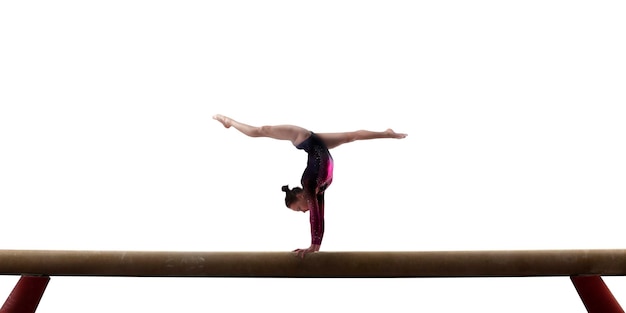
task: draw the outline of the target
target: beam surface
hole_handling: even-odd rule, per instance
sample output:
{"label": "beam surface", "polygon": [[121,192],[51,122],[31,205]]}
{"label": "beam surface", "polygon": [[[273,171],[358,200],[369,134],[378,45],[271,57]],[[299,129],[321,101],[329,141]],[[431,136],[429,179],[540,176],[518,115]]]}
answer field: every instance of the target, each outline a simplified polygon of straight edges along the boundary
{"label": "beam surface", "polygon": [[609,276],[626,276],[626,250],[579,250],[463,251],[418,251],[318,252],[301,259],[288,252],[228,252],[136,251],[23,250],[0,250],[0,275],[94,276],[167,277],[257,277],[280,278],[391,278],[414,277],[507,277],[592,275]]}

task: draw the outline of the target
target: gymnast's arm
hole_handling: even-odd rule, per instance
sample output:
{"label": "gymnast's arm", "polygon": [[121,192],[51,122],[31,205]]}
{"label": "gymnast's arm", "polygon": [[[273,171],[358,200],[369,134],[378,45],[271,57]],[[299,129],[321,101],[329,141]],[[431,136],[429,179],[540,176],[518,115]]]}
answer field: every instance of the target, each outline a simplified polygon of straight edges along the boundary
{"label": "gymnast's arm", "polygon": [[313,196],[309,196],[308,207],[310,216],[311,238],[311,244],[309,248],[305,249],[299,249],[295,250],[299,256],[304,257],[306,254],[316,252],[320,250],[321,244],[323,238],[324,230],[324,213],[323,208],[318,201],[316,196],[316,192],[315,187],[310,188],[310,186],[303,186],[305,191],[309,195]]}

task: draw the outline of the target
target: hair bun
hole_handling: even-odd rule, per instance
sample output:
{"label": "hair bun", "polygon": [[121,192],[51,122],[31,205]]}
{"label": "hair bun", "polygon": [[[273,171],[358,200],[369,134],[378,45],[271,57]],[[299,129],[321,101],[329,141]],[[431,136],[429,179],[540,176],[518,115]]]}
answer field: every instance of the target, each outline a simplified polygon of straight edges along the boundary
{"label": "hair bun", "polygon": [[288,192],[289,190],[289,189],[288,185],[284,185],[283,187],[282,185],[282,191],[284,192]]}

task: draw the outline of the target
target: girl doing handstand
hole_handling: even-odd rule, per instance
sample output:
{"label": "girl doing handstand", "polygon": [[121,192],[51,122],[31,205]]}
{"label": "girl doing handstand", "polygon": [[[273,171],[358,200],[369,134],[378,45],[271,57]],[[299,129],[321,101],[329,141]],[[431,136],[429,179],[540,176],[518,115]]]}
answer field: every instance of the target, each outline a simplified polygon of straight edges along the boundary
{"label": "girl doing handstand", "polygon": [[301,181],[302,187],[295,187],[291,189],[286,185],[281,187],[285,194],[285,204],[290,210],[310,213],[311,238],[311,244],[309,248],[293,250],[299,256],[303,257],[309,253],[319,251],[324,233],[324,193],[333,180],[333,159],[329,150],[346,143],[361,140],[388,138],[404,139],[408,134],[397,133],[390,129],[379,132],[364,130],[334,133],[315,133],[299,126],[291,125],[253,126],[242,123],[228,117],[217,114],[212,117],[228,128],[233,127],[242,133],[250,137],[266,137],[281,140],[288,140],[298,149],[306,151],[308,155],[307,166],[302,175]]}

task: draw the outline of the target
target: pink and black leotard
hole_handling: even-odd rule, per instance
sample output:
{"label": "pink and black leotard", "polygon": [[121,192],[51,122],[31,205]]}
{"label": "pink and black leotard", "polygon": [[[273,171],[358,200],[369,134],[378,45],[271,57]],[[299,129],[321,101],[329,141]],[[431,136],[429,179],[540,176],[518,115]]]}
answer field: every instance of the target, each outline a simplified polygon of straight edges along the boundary
{"label": "pink and black leotard", "polygon": [[310,217],[311,232],[312,244],[320,245],[324,234],[324,192],[331,183],[333,178],[333,159],[327,147],[318,135],[312,132],[311,135],[304,141],[296,146],[297,149],[301,149],[307,152],[308,156],[307,166],[302,175],[301,182],[308,202]]}

